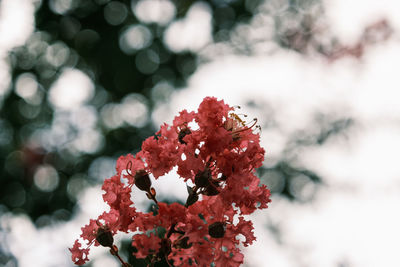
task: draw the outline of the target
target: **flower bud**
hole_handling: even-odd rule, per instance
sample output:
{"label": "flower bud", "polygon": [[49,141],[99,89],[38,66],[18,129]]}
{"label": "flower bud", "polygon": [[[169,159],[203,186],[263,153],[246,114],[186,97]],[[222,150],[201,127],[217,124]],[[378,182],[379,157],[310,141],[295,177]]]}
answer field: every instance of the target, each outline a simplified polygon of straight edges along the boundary
{"label": "flower bud", "polygon": [[149,176],[145,170],[140,170],[136,172],[135,177],[135,184],[140,190],[148,192],[150,191],[151,183]]}
{"label": "flower bud", "polygon": [[218,238],[222,238],[224,236],[225,232],[225,228],[224,223],[220,222],[215,222],[209,226],[209,234],[211,237]]}
{"label": "flower bud", "polygon": [[97,231],[96,239],[100,244],[101,245],[105,247],[109,247],[112,248],[113,244],[113,236],[110,230],[109,231],[107,227],[100,227]]}

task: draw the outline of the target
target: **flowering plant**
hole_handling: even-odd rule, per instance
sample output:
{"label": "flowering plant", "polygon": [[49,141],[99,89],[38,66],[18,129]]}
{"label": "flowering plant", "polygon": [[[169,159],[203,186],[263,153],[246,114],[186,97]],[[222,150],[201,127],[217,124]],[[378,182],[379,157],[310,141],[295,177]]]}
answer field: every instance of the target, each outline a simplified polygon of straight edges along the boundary
{"label": "flowering plant", "polygon": [[[259,144],[259,134],[253,131],[256,121],[249,126],[233,112],[234,108],[212,97],[206,97],[200,105],[197,112],[181,111],[171,126],[164,124],[156,134],[143,142],[141,151],[134,156],[130,154],[119,158],[116,165],[116,175],[104,181],[102,188],[105,192],[102,199],[111,207],[109,211],[102,214],[83,228],[80,237],[87,241],[84,248],[77,239],[71,249],[73,263],[83,265],[88,259],[90,245],[109,247],[111,253],[119,259],[123,266],[131,266],[118,256],[118,248],[114,245],[113,236],[118,232],[133,233],[132,242],[135,257],[148,259],[149,267],[160,261],[165,261],[171,266],[239,266],[243,261],[243,255],[238,247],[241,243],[247,247],[256,239],[253,233],[253,223],[243,217],[259,209],[267,208],[270,198],[270,193],[255,174],[255,169],[261,166],[265,151]],[[174,203],[168,204],[156,200],[156,192],[148,175],[153,175],[156,180],[173,169],[177,165],[177,173],[187,184],[188,196],[185,204]],[[156,209],[147,213],[136,210],[131,199],[131,192],[134,185],[145,193],[149,199],[155,202]],[[237,235],[242,235],[246,238],[239,239]]]}

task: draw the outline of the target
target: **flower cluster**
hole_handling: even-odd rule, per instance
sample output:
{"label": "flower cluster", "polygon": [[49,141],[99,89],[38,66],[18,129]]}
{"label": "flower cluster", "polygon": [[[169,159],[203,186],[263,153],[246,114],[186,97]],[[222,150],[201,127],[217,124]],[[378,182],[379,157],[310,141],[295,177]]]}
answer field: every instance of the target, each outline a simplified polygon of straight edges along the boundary
{"label": "flower cluster", "polygon": [[[164,124],[156,134],[143,142],[141,151],[134,155],[129,154],[118,159],[116,169],[116,175],[106,180],[101,188],[105,191],[102,198],[110,207],[110,211],[104,213],[83,228],[81,236],[88,243],[82,244],[77,240],[70,250],[75,264],[81,265],[88,261],[89,245],[110,247],[113,255],[118,255],[117,249],[113,244],[113,235],[118,232],[133,233],[132,244],[137,258],[147,258],[150,267],[156,262],[165,261],[171,266],[239,266],[244,260],[239,248],[240,243],[248,247],[255,239],[252,222],[245,219],[244,215],[252,214],[256,209],[267,208],[270,198],[270,191],[260,182],[254,170],[262,165],[265,151],[259,144],[259,134],[254,132],[254,125],[248,125],[235,114],[233,108],[213,97],[206,97],[195,112],[181,111],[171,125]],[[148,175],[152,175],[157,179],[171,171],[175,166],[181,179],[188,184],[188,196],[185,204],[174,203],[168,204],[156,201],[156,192]],[[146,193],[147,197],[156,203],[157,209],[147,213],[136,210],[131,199],[133,185]],[[121,260],[118,256],[124,266],[130,266]],[[237,238],[240,234],[245,238]]]}

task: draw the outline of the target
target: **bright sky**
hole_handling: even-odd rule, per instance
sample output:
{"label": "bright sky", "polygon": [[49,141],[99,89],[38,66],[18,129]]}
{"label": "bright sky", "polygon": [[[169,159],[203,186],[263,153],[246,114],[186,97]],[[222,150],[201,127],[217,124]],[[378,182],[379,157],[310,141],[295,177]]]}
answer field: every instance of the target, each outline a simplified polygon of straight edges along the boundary
{"label": "bright sky", "polygon": [[[273,55],[239,56],[232,53],[227,55],[214,57],[212,61],[203,65],[190,77],[187,88],[173,93],[168,103],[160,105],[153,115],[155,125],[170,121],[183,108],[194,110],[205,96],[212,95],[224,100],[231,105],[241,105],[244,113],[259,119],[261,125],[272,118],[278,127],[262,129],[262,142],[267,151],[266,164],[280,158],[289,136],[299,130],[314,128],[312,116],[317,112],[335,117],[352,117],[356,125],[343,137],[333,138],[320,147],[307,147],[299,151],[296,163],[321,175],[325,184],[317,192],[315,202],[308,204],[296,204],[278,197],[273,198],[270,208],[254,215],[257,240],[254,246],[246,248],[245,265],[250,267],[345,266],[365,267],[382,266],[400,266],[400,260],[397,251],[400,234],[400,216],[396,211],[400,202],[400,166],[397,162],[397,155],[400,148],[400,120],[399,89],[400,49],[397,29],[400,25],[400,10],[398,1],[388,0],[382,2],[359,0],[351,1],[326,1],[327,20],[332,32],[347,44],[357,40],[366,26],[378,19],[386,18],[395,30],[393,37],[387,41],[368,48],[363,58],[359,60],[344,58],[329,64],[318,58],[307,58],[286,50],[277,50]],[[30,266],[34,262],[39,266],[70,266],[69,255],[66,249],[79,234],[80,227],[102,211],[100,188],[90,188],[80,196],[80,208],[71,222],[37,230],[27,217],[1,217],[1,225],[10,227],[8,238],[10,250],[18,257],[20,266]],[[165,40],[172,49],[187,49],[198,50],[209,42],[209,10],[202,5],[196,5],[186,18],[171,25]],[[74,101],[82,103],[91,97],[92,83],[78,71],[66,70],[64,75],[53,85],[54,101],[50,99],[55,106],[68,109]],[[66,93],[64,80],[70,76],[78,77],[82,82],[80,86],[86,89],[87,95],[60,98],[56,92]],[[115,261],[105,260],[103,250],[93,250],[94,266],[118,266]],[[267,116],[258,110],[245,105],[251,99],[272,108],[273,112]],[[18,44],[29,31],[32,17],[28,15],[18,37],[13,37],[14,45]],[[172,38],[181,34],[189,36],[193,27],[201,38],[198,43],[190,43],[191,38]],[[267,229],[266,225],[280,225],[281,235],[279,240]],[[8,34],[4,27],[7,16],[0,16],[0,41]],[[24,1],[2,0],[1,5],[4,14],[6,7],[24,3]],[[137,198],[139,205],[143,199]],[[17,8],[24,11],[31,9]],[[169,176],[166,181],[175,177]]]}

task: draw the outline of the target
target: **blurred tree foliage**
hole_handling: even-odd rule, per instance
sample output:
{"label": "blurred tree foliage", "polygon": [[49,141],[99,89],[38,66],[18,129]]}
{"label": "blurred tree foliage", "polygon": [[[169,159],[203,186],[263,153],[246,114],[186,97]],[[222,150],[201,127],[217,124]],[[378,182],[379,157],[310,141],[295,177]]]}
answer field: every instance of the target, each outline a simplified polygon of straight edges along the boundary
{"label": "blurred tree foliage", "polygon": [[[121,154],[138,150],[143,139],[154,133],[155,129],[149,118],[152,108],[160,101],[166,101],[170,92],[166,90],[153,90],[158,85],[166,85],[168,89],[178,90],[185,85],[186,78],[195,71],[198,59],[195,52],[188,50],[173,52],[168,48],[163,40],[163,35],[168,25],[154,22],[144,22],[138,19],[132,11],[140,1],[78,0],[49,0],[36,3],[36,29],[25,45],[14,49],[10,55],[14,91],[5,99],[1,112],[3,136],[8,133],[9,142],[2,144],[0,157],[5,166],[1,170],[0,191],[1,203],[14,212],[26,212],[39,226],[47,223],[46,219],[38,220],[41,216],[53,216],[53,219],[68,220],[76,200],[71,194],[75,193],[72,182],[81,185],[96,182],[97,177],[90,177],[88,170],[93,161],[100,157],[116,157]],[[145,104],[149,111],[145,122],[136,127],[126,123],[112,127],[104,124],[104,120],[99,119],[95,128],[103,137],[100,148],[90,153],[71,151],[69,140],[76,138],[76,128],[68,122],[66,128],[57,129],[67,136],[67,143],[54,145],[51,149],[30,141],[32,136],[42,134],[41,129],[51,128],[55,121],[55,113],[61,114],[69,112],[58,111],[47,101],[49,89],[60,76],[65,68],[75,68],[80,70],[93,80],[95,88],[94,97],[86,104],[95,109],[99,117],[107,103],[121,103],[128,94],[135,93],[134,97]],[[253,14],[245,7],[245,1],[228,1],[221,0],[207,2],[214,15],[213,32],[218,32],[222,27],[228,30],[238,23],[250,18]],[[152,37],[145,47],[133,48],[129,51],[123,50],[123,34],[129,27],[138,26]],[[55,188],[38,188],[35,184],[38,166],[52,166],[57,172],[57,182]],[[41,100],[25,98],[17,93],[16,86],[30,86],[26,84],[17,85],[31,77],[37,84]],[[173,1],[176,10],[174,21],[183,18],[191,7],[198,1]],[[76,175],[84,177],[86,181],[73,179]],[[229,10],[231,16],[226,16],[225,10]]]}
{"label": "blurred tree foliage", "polygon": [[[157,104],[167,101],[172,91],[184,87],[187,79],[196,69],[202,60],[198,51],[189,49],[173,50],[165,43],[165,33],[171,23],[185,18],[193,6],[200,3],[212,13],[212,41],[229,43],[235,47],[235,41],[228,34],[237,30],[237,26],[249,22],[264,2],[256,0],[169,1],[165,0],[118,1],[104,0],[50,0],[36,2],[36,28],[26,44],[11,51],[9,61],[12,68],[12,92],[5,98],[1,111],[0,157],[5,167],[1,168],[0,201],[9,211],[27,213],[40,228],[54,220],[68,220],[76,202],[76,196],[86,185],[98,183],[105,177],[104,169],[112,169],[112,161],[119,155],[139,150],[142,141],[156,131],[150,120],[150,115]],[[78,69],[94,83],[94,92],[82,110],[75,111],[59,109],[51,100],[50,89],[67,69]],[[258,170],[273,191],[293,199],[299,199],[289,185],[298,177],[303,177],[303,182],[296,184],[301,187],[308,182],[319,183],[318,175],[291,165],[289,156],[273,166],[262,168]],[[291,43],[288,34],[307,33],[306,39],[311,40],[310,24],[299,23],[295,27],[303,27],[303,31],[290,29],[284,22],[301,13],[299,8],[293,8],[296,1],[264,1],[271,2],[272,9],[282,9],[279,16],[268,10],[275,22],[275,42],[280,46],[302,52],[297,43]],[[137,7],[148,1],[153,5],[162,3],[159,16],[172,9],[170,19],[163,21],[153,17],[142,17]],[[78,140],[87,122],[93,133],[83,138],[83,142],[99,139],[94,147],[80,148]],[[125,107],[133,103],[140,111],[134,120],[114,118],[125,112],[134,113],[138,111]],[[317,133],[308,139],[313,144],[318,144]],[[236,45],[238,53],[247,53],[240,46]],[[307,8],[305,3],[314,3],[318,1],[302,1],[301,5]],[[38,88],[30,95],[28,91],[32,87]],[[288,152],[293,150],[293,144],[288,144]],[[331,124],[325,127],[330,127],[335,124],[335,120],[330,120]],[[294,137],[294,144],[298,141],[299,136]],[[326,131],[321,128],[320,136]]]}

